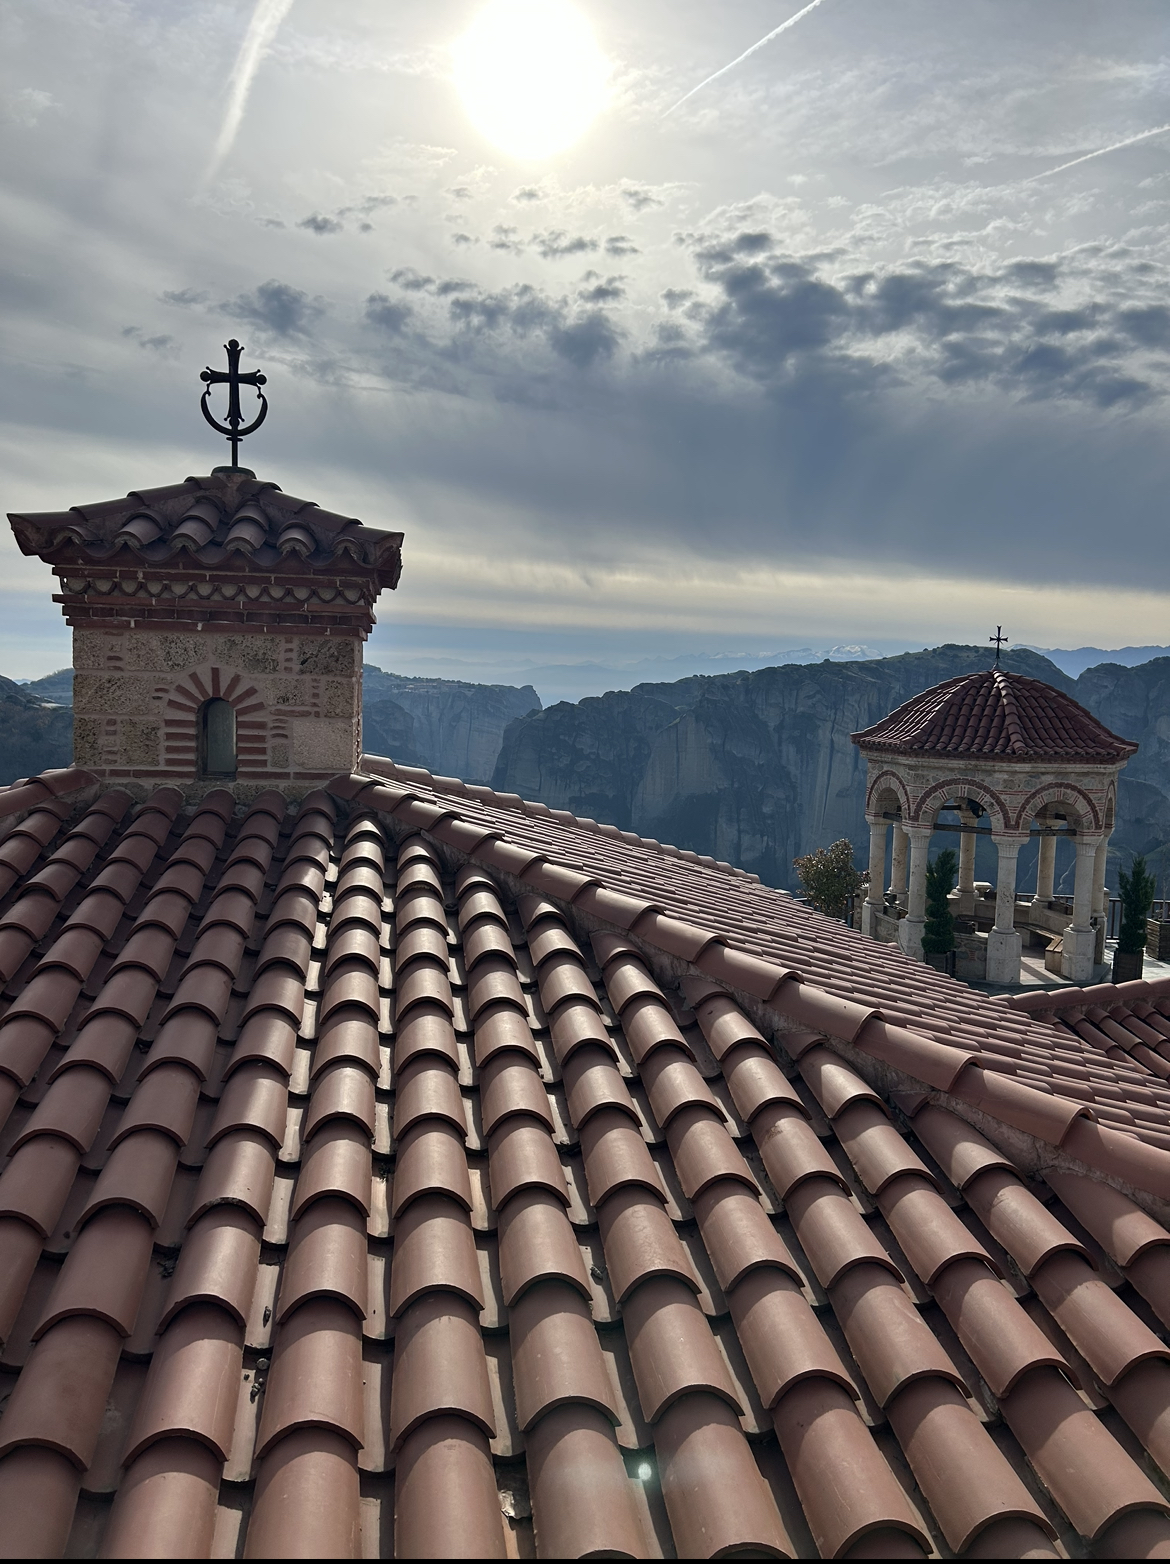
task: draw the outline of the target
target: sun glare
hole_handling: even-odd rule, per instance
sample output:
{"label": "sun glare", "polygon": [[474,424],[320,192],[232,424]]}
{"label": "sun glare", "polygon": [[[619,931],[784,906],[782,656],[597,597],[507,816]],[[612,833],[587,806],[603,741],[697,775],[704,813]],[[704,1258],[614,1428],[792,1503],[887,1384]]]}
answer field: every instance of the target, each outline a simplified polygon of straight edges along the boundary
{"label": "sun glare", "polygon": [[586,19],[566,0],[490,0],[454,47],[455,81],[471,122],[494,146],[518,159],[541,160],[566,149],[582,136],[603,106],[608,68]]}

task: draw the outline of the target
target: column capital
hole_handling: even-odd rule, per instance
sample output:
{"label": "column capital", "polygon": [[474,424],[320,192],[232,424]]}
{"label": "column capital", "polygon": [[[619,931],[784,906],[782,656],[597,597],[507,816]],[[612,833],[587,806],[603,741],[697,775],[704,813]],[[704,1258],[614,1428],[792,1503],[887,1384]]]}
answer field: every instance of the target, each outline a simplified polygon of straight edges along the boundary
{"label": "column capital", "polygon": [[913,844],[920,844],[924,841],[928,841],[934,831],[934,826],[910,825],[903,823],[901,828]]}

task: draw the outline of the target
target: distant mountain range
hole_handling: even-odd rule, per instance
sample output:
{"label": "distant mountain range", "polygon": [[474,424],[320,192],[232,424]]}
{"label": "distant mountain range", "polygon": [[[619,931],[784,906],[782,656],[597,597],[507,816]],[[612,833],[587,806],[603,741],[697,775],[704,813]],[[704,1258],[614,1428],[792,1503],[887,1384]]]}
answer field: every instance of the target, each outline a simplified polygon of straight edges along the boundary
{"label": "distant mountain range", "polygon": [[[854,842],[861,862],[868,848],[863,811],[863,769],[849,737],[921,690],[952,676],[988,666],[984,647],[949,645],[932,650],[864,660],[845,654],[865,648],[833,648],[834,657],[636,684],[634,688],[543,708],[535,688],[396,675],[368,665],[364,675],[364,748],[444,775],[491,783],[499,788],[740,864],[780,887],[793,885],[792,858],[843,836]],[[1159,879],[1170,878],[1170,648],[1133,648],[1100,654],[1090,647],[1046,656],[1022,646],[1005,653],[1006,666],[1066,690],[1114,730],[1142,746],[1122,775],[1110,883],[1115,884],[1116,863],[1139,851],[1152,854]],[[0,678],[0,782],[70,761],[72,673],[64,670],[24,685]],[[994,880],[993,848],[981,837],[976,872]],[[1071,850],[1062,842],[1057,877],[1071,884]],[[1020,884],[1031,874],[1030,845],[1021,857]],[[1083,668],[1089,655],[1105,659]]]}
{"label": "distant mountain range", "polygon": [[[852,840],[863,863],[869,838],[864,820],[864,768],[849,735],[875,722],[911,696],[948,678],[989,666],[984,647],[949,645],[927,651],[865,661],[792,665],[651,684],[533,713],[509,726],[493,778],[495,787],[737,863],[777,886],[793,886],[792,858],[843,836]],[[1005,666],[1067,691],[1116,731],[1142,747],[1122,775],[1114,847],[1126,862],[1134,851],[1152,852],[1160,879],[1170,868],[1170,780],[1170,656],[1128,667],[1107,662],[1072,678],[1047,658],[1021,647],[1004,653]],[[977,871],[994,881],[994,855],[989,839],[980,838]],[[1062,841],[1057,874],[1071,885],[1071,847]],[[1034,849],[1030,843],[1021,856],[1020,885],[1027,886]]]}
{"label": "distant mountain range", "polygon": [[1089,668],[1103,664],[1114,664],[1126,667],[1134,667],[1153,660],[1170,656],[1170,646],[1131,646],[1119,649],[1107,650],[1095,647],[1083,647],[1072,650],[1053,649],[1038,647],[1026,648],[1039,652],[1072,677],[1076,678]]}

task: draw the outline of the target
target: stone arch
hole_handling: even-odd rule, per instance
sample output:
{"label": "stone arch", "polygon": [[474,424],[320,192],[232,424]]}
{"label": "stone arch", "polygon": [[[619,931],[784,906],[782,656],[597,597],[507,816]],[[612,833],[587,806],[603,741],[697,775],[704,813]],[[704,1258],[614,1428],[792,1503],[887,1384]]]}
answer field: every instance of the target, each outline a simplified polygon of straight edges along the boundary
{"label": "stone arch", "polygon": [[1026,831],[1040,810],[1049,805],[1059,803],[1076,811],[1078,827],[1097,833],[1102,829],[1101,812],[1087,791],[1073,783],[1065,781],[1057,783],[1051,783],[1036,789],[1026,797],[1019,809],[1017,817],[1017,830]]}
{"label": "stone arch", "polygon": [[164,721],[164,766],[189,772],[198,765],[201,742],[201,714],[209,702],[221,699],[231,705],[235,718],[237,770],[246,770],[258,760],[263,764],[267,743],[264,703],[256,686],[240,675],[214,666],[190,671],[179,678],[168,694]]}
{"label": "stone arch", "polygon": [[928,787],[914,803],[911,823],[917,826],[933,825],[942,804],[952,797],[970,797],[980,804],[991,818],[993,831],[1002,832],[1012,830],[1011,811],[997,792],[973,778],[958,776],[944,779]]}
{"label": "stone arch", "polygon": [[867,788],[866,805],[867,818],[873,816],[876,809],[877,802],[883,792],[888,791],[896,796],[904,821],[909,819],[910,809],[910,802],[908,790],[904,781],[898,773],[887,768],[871,779]]}

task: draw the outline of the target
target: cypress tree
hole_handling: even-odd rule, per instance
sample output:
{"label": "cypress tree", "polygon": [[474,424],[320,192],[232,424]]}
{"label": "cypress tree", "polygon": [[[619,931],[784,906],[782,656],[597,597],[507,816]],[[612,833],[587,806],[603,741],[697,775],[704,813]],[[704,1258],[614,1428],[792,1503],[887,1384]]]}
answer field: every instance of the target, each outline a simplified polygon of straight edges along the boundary
{"label": "cypress tree", "polygon": [[926,920],[923,937],[923,950],[925,954],[945,954],[955,949],[954,922],[948,899],[955,882],[957,867],[957,856],[953,849],[945,849],[926,869]]}

